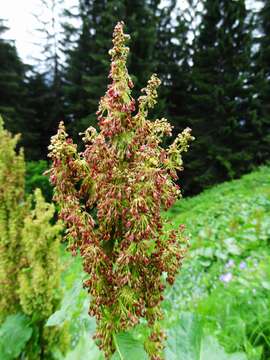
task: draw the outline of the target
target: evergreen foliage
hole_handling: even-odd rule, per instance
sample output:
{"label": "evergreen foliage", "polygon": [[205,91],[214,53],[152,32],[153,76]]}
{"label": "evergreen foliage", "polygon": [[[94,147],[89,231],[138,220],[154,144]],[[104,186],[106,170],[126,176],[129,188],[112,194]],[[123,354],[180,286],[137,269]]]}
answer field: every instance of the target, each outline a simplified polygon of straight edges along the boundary
{"label": "evergreen foliage", "polygon": [[[158,70],[164,70],[164,64],[169,62],[166,55],[169,50],[169,45],[164,38],[168,38],[167,32],[173,31],[167,28],[172,25],[170,13],[175,7],[175,1],[170,1],[168,7],[161,9],[161,1],[128,0],[123,2],[118,0],[106,1],[95,0],[87,1],[81,0],[76,11],[66,11],[67,18],[66,29],[66,39],[74,38],[74,29],[70,24],[73,18],[81,23],[80,33],[73,49],[70,51],[70,43],[67,44],[67,67],[65,91],[68,105],[66,113],[68,120],[72,123],[71,127],[74,137],[90,124],[96,125],[95,115],[99,99],[106,89],[106,78],[104,74],[108,72],[109,66],[107,55],[110,45],[110,35],[112,31],[112,25],[120,19],[124,19],[131,37],[131,55],[129,59],[129,67],[132,73],[137,75],[132,77],[135,87],[134,91],[135,95],[139,95],[139,89],[143,87],[152,73]],[[164,105],[159,104],[158,112],[164,111]],[[162,42],[161,46],[157,45],[159,37]],[[169,73],[167,67],[163,74]],[[161,58],[165,63],[160,64]]]}
{"label": "evergreen foliage", "polygon": [[3,20],[0,19],[0,112],[6,119],[6,125],[9,130],[15,132],[21,132],[23,125],[23,118],[27,115],[28,111],[25,106],[25,98],[26,94],[25,83],[25,70],[27,69],[19,57],[14,43],[5,39],[4,34],[9,29],[5,25]]}
{"label": "evergreen foliage", "polygon": [[30,111],[28,115],[24,120],[25,129],[22,134],[22,144],[25,151],[25,155],[27,159],[36,160],[45,159],[48,145],[48,140],[54,127],[52,118],[53,104],[56,101],[51,92],[51,87],[46,80],[44,75],[37,73],[30,73],[26,80],[26,86],[27,96],[26,103]]}
{"label": "evergreen foliage", "polygon": [[[156,42],[156,54],[157,72],[163,84],[160,94],[162,108],[162,112],[168,114],[174,127],[173,130],[173,137],[176,137],[183,127],[187,126],[189,95],[189,90],[191,79],[191,67],[189,63],[192,56],[188,37],[193,18],[187,19],[185,12],[181,13],[176,7],[176,1],[166,2],[167,6],[165,6],[161,9],[161,13],[159,17],[158,36]],[[175,19],[171,16],[175,13]]]}
{"label": "evergreen foliage", "polygon": [[171,127],[165,118],[151,122],[148,118],[149,109],[153,108],[157,101],[157,88],[161,82],[156,75],[152,76],[138,101],[138,109],[136,113],[135,100],[131,97],[132,81],[127,71],[126,64],[129,49],[125,46],[128,36],[123,33],[123,23],[117,23],[113,35],[113,49],[109,50],[112,58],[110,76],[112,80],[105,95],[100,101],[98,113],[100,132],[91,126],[84,132],[85,152],[77,153],[77,147],[68,136],[62,122],[57,133],[52,139],[50,156],[54,162],[51,171],[51,180],[56,189],[55,200],[60,204],[60,214],[67,226],[67,235],[70,250],[75,254],[79,250],[84,262],[84,269],[89,275],[89,279],[84,283],[91,296],[89,313],[97,318],[96,338],[107,359],[113,354],[117,347],[115,337],[119,332],[129,329],[139,323],[141,318],[145,318],[151,331],[145,343],[145,348],[151,359],[156,360],[163,358],[163,334],[159,321],[162,317],[161,305],[165,283],[162,274],[167,273],[167,283],[173,284],[183,258],[186,240],[182,233],[183,226],[176,230],[167,230],[161,217],[161,211],[170,208],[180,194],[179,187],[173,182],[178,179],[176,171],[182,169],[181,153],[187,151],[192,137],[188,128],[184,130],[166,151],[160,146],[163,136],[171,136]]}
{"label": "evergreen foliage", "polygon": [[61,27],[59,23],[63,0],[40,0],[38,10],[39,12],[35,14],[39,24],[39,28],[35,30],[40,34],[40,42],[39,46],[41,55],[40,59],[36,59],[36,66],[31,69],[31,73],[27,77],[26,89],[27,91],[27,105],[31,112],[25,119],[25,123],[27,123],[27,131],[23,135],[23,141],[22,145],[24,146],[27,160],[35,160],[46,159],[48,145],[50,137],[55,133],[58,123],[64,116],[63,81],[63,66],[61,56]]}
{"label": "evergreen foliage", "polygon": [[204,11],[199,28],[199,35],[195,40],[192,73],[191,105],[189,111],[190,124],[194,131],[194,135],[198,139],[188,159],[188,164],[185,178],[190,192],[197,192],[203,188],[220,181],[237,176],[249,170],[254,162],[254,157],[255,150],[251,143],[254,138],[253,128],[256,123],[256,115],[250,105],[252,98],[252,89],[250,85],[251,63],[251,22],[244,0],[235,1],[205,0],[204,5]]}
{"label": "evergreen foliage", "polygon": [[257,41],[259,48],[255,55],[255,72],[253,80],[254,82],[254,86],[253,103],[259,119],[258,126],[253,130],[257,140],[256,153],[256,160],[258,163],[262,163],[269,159],[270,155],[270,136],[269,132],[270,126],[270,56],[270,24],[269,20],[270,16],[270,1],[266,0],[262,2],[263,6],[258,17],[258,23],[259,37]]}
{"label": "evergreen foliage", "polygon": [[110,14],[108,8],[106,11],[105,1],[86,1],[82,0],[78,2],[78,7],[71,12],[66,11],[67,23],[65,26],[66,32],[66,38],[71,38],[74,33],[74,29],[69,23],[74,19],[81,24],[79,34],[76,30],[77,39],[74,48],[70,49],[70,45],[67,41],[67,66],[65,84],[65,91],[67,102],[67,107],[66,111],[68,120],[72,123],[71,127],[76,134],[86,128],[86,124],[93,123],[93,115],[96,111],[98,103],[98,99],[104,91],[106,80],[103,74],[107,72],[108,63],[105,59],[109,48],[108,37],[108,27],[111,22],[104,19],[104,14]]}
{"label": "evergreen foliage", "polygon": [[[155,117],[167,115],[173,124],[173,139],[177,136],[183,127],[191,126],[198,141],[192,147],[187,159],[188,165],[184,173],[183,187],[186,194],[193,194],[218,182],[237,177],[269,159],[269,47],[269,2],[264,0],[259,14],[246,9],[246,1],[188,0],[186,10],[180,9],[177,0],[77,0],[71,8],[66,8],[64,0],[40,0],[40,13],[36,14],[39,21],[41,59],[31,68],[22,63],[12,42],[4,39],[5,26],[2,20],[0,27],[0,111],[6,116],[6,127],[14,133],[20,133],[27,160],[45,159],[50,137],[55,133],[60,120],[64,120],[73,137],[81,149],[82,143],[78,135],[90,124],[97,126],[95,115],[99,99],[106,89],[106,74],[109,68],[107,55],[110,45],[109,40],[113,24],[123,19],[131,36],[129,66],[134,84],[134,95],[139,97],[139,89],[145,84],[151,73],[157,73],[163,84],[160,94],[160,101],[152,112]],[[164,145],[170,140],[165,137]]]}

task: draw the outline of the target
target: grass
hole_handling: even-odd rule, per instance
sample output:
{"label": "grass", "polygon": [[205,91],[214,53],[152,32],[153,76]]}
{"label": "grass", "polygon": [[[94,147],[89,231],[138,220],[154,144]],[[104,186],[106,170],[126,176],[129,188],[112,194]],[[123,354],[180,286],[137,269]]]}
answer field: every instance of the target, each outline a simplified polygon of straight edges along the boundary
{"label": "grass", "polygon": [[270,218],[270,167],[262,167],[257,171],[245,176],[240,179],[219,185],[193,198],[179,201],[169,214],[173,226],[185,223],[192,247],[174,287],[168,293],[169,300],[167,302],[168,314],[174,317],[184,311],[188,311],[199,317],[203,324],[204,331],[214,335],[228,352],[244,352],[249,360],[270,359]]}

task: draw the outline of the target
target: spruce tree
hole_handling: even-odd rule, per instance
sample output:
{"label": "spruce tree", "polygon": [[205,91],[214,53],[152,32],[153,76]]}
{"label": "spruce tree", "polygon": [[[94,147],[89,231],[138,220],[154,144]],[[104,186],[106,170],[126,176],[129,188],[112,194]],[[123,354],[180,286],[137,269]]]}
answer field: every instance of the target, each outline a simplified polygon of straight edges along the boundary
{"label": "spruce tree", "polygon": [[[160,93],[162,103],[162,112],[167,114],[170,118],[173,125],[173,136],[177,136],[183,127],[187,125],[187,103],[190,80],[190,75],[191,71],[189,62],[191,57],[190,50],[190,45],[188,39],[191,23],[185,18],[185,11],[180,11],[177,7],[177,1],[169,1],[161,8],[161,12],[159,17],[158,36],[156,45],[157,63],[157,71],[164,85]],[[174,19],[171,14],[175,15]]]}
{"label": "spruce tree", "polygon": [[39,46],[40,50],[40,58],[35,60],[35,65],[32,70],[27,79],[27,89],[28,93],[27,102],[28,107],[32,113],[26,118],[27,126],[27,132],[23,138],[23,144],[27,158],[32,160],[45,159],[50,138],[57,128],[59,121],[63,119],[64,115],[63,109],[62,76],[61,37],[62,37],[59,17],[62,10],[61,6],[63,1],[61,0],[39,0],[39,13],[34,14],[38,21],[39,28],[35,30],[39,33],[41,41]]}
{"label": "spruce tree", "polygon": [[[74,137],[90,123],[95,124],[95,113],[97,109],[99,99],[106,89],[106,74],[109,68],[107,55],[110,45],[109,39],[114,23],[121,19],[125,21],[128,32],[132,35],[131,48],[131,56],[129,60],[129,67],[136,76],[133,80],[135,85],[134,90],[135,95],[139,94],[139,89],[145,85],[151,73],[156,72],[163,78],[159,71],[164,69],[163,65],[159,67],[161,56],[164,60],[168,43],[164,41],[161,46],[157,46],[159,39],[163,42],[161,31],[165,30],[161,25],[161,16],[165,14],[160,8],[161,1],[128,0],[124,1],[114,0],[90,1],[80,0],[78,8],[71,11],[66,11],[67,19],[65,26],[67,39],[76,37],[76,32],[70,24],[74,18],[81,23],[78,39],[72,50],[69,43],[66,51],[68,59],[65,90],[67,102],[67,118],[71,123]],[[171,1],[169,6],[171,10],[175,7],[175,1]],[[170,18],[170,11],[166,12],[166,19]],[[166,28],[166,37],[169,29]]]}
{"label": "spruce tree", "polygon": [[254,84],[254,91],[253,104],[257,114],[257,125],[254,129],[254,134],[257,138],[256,151],[256,163],[260,164],[269,159],[270,153],[270,136],[269,132],[270,126],[270,20],[270,0],[264,0],[262,9],[259,13],[257,25],[258,27],[259,37],[257,43],[259,47],[254,57],[255,61]]}
{"label": "spruce tree", "polygon": [[242,173],[250,169],[254,155],[254,149],[250,149],[247,145],[252,137],[252,124],[255,120],[250,102],[252,97],[252,90],[250,85],[251,27],[251,21],[244,0],[235,1],[231,0],[204,0],[204,11],[199,29],[200,32],[194,43],[195,51],[193,58],[192,80],[190,117],[189,121],[197,140],[194,144],[190,156],[185,174],[188,191],[194,193],[217,182],[238,176]]}
{"label": "spruce tree", "polygon": [[0,114],[5,117],[6,126],[11,131],[20,133],[23,128],[23,120],[27,112],[25,105],[25,83],[24,85],[26,67],[18,56],[17,50],[13,42],[6,40],[3,36],[8,29],[3,20],[0,19],[0,96]]}
{"label": "spruce tree", "polygon": [[[100,33],[100,28],[103,33],[103,24],[99,26],[102,16],[105,11],[105,1],[86,1],[80,0],[77,7],[72,11],[66,11],[67,20],[65,26],[66,38],[70,38],[71,34],[77,37],[74,48],[70,50],[70,44],[67,42],[67,64],[65,88],[65,94],[67,101],[67,107],[66,111],[68,120],[72,123],[76,117],[76,124],[72,124],[72,128],[76,128],[76,132],[85,128],[84,123],[89,123],[91,117],[97,111],[97,99],[100,94],[105,88],[105,82],[104,75],[107,63],[103,61],[108,50],[107,41],[103,39]],[[74,19],[81,24],[78,32],[74,34],[74,29],[70,24]],[[101,44],[98,51],[97,48],[97,43]]]}
{"label": "spruce tree", "polygon": [[49,32],[47,35],[47,23],[44,23],[45,40],[45,45],[42,51],[45,58],[34,67],[24,64],[19,57],[15,45],[1,37],[7,29],[2,20],[0,26],[0,61],[1,65],[0,72],[0,114],[3,115],[7,129],[14,133],[21,133],[20,144],[24,147],[26,158],[32,160],[37,160],[46,157],[47,148],[50,138],[55,131],[58,123],[63,117],[61,101],[61,77],[59,61],[59,56],[55,39]]}
{"label": "spruce tree", "polygon": [[24,120],[24,125],[26,130],[23,134],[22,143],[25,151],[25,155],[28,160],[36,160],[45,159],[48,145],[48,137],[51,133],[51,121],[53,103],[55,100],[52,96],[50,86],[47,82],[45,76],[33,70],[29,76],[28,74],[25,85],[27,93],[26,104],[29,110],[29,114]]}

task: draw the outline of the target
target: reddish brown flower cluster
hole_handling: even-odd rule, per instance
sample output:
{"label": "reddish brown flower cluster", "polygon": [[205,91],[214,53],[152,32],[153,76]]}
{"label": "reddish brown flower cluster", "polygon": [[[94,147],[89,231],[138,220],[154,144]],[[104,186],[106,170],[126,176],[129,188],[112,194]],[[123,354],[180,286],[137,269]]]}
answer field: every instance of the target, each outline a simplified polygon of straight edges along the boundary
{"label": "reddish brown flower cluster", "polygon": [[180,194],[179,188],[172,181],[177,179],[176,170],[182,170],[181,152],[187,151],[189,142],[193,139],[189,129],[184,130],[167,150],[163,149],[160,144],[164,136],[171,135],[171,127],[165,119],[157,120],[153,122],[147,120],[148,110],[155,105],[160,82],[156,75],[152,76],[138,101],[138,110],[135,115],[135,102],[130,95],[133,85],[126,68],[128,49],[125,45],[128,36],[123,33],[123,23],[117,23],[113,36],[113,48],[110,52],[112,59],[111,70],[109,76],[112,80],[105,95],[101,100],[98,113],[100,132],[91,127],[84,132],[85,151],[78,154],[76,146],[66,133],[62,122],[58,132],[52,139],[49,156],[53,159],[53,166],[51,170],[51,181],[55,188],[55,199],[60,205],[60,216],[66,222],[70,250],[75,254],[79,250],[84,262],[84,270],[90,275],[85,284],[91,296],[91,301],[89,314],[97,319],[96,340],[108,359],[115,350],[114,335],[139,323],[141,318],[146,318],[152,333],[144,345],[152,360],[162,359],[163,341],[164,336],[159,324],[162,315],[160,307],[165,286],[163,273],[167,274],[167,283],[172,284],[180,267],[186,247],[186,241],[181,227],[177,230],[165,230],[160,211],[170,208]]}

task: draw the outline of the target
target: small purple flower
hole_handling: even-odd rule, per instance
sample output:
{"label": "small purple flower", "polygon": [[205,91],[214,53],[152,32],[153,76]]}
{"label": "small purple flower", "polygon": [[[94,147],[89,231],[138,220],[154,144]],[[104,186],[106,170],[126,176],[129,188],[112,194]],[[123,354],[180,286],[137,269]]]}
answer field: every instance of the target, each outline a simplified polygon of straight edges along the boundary
{"label": "small purple flower", "polygon": [[231,259],[230,259],[225,266],[227,267],[225,268],[229,268],[234,266],[234,261]]}
{"label": "small purple flower", "polygon": [[247,266],[245,262],[243,261],[239,264],[239,268],[242,270],[246,268]]}
{"label": "small purple flower", "polygon": [[233,276],[232,275],[230,272],[229,273],[223,274],[220,276],[220,280],[223,282],[227,283],[231,281]]}

